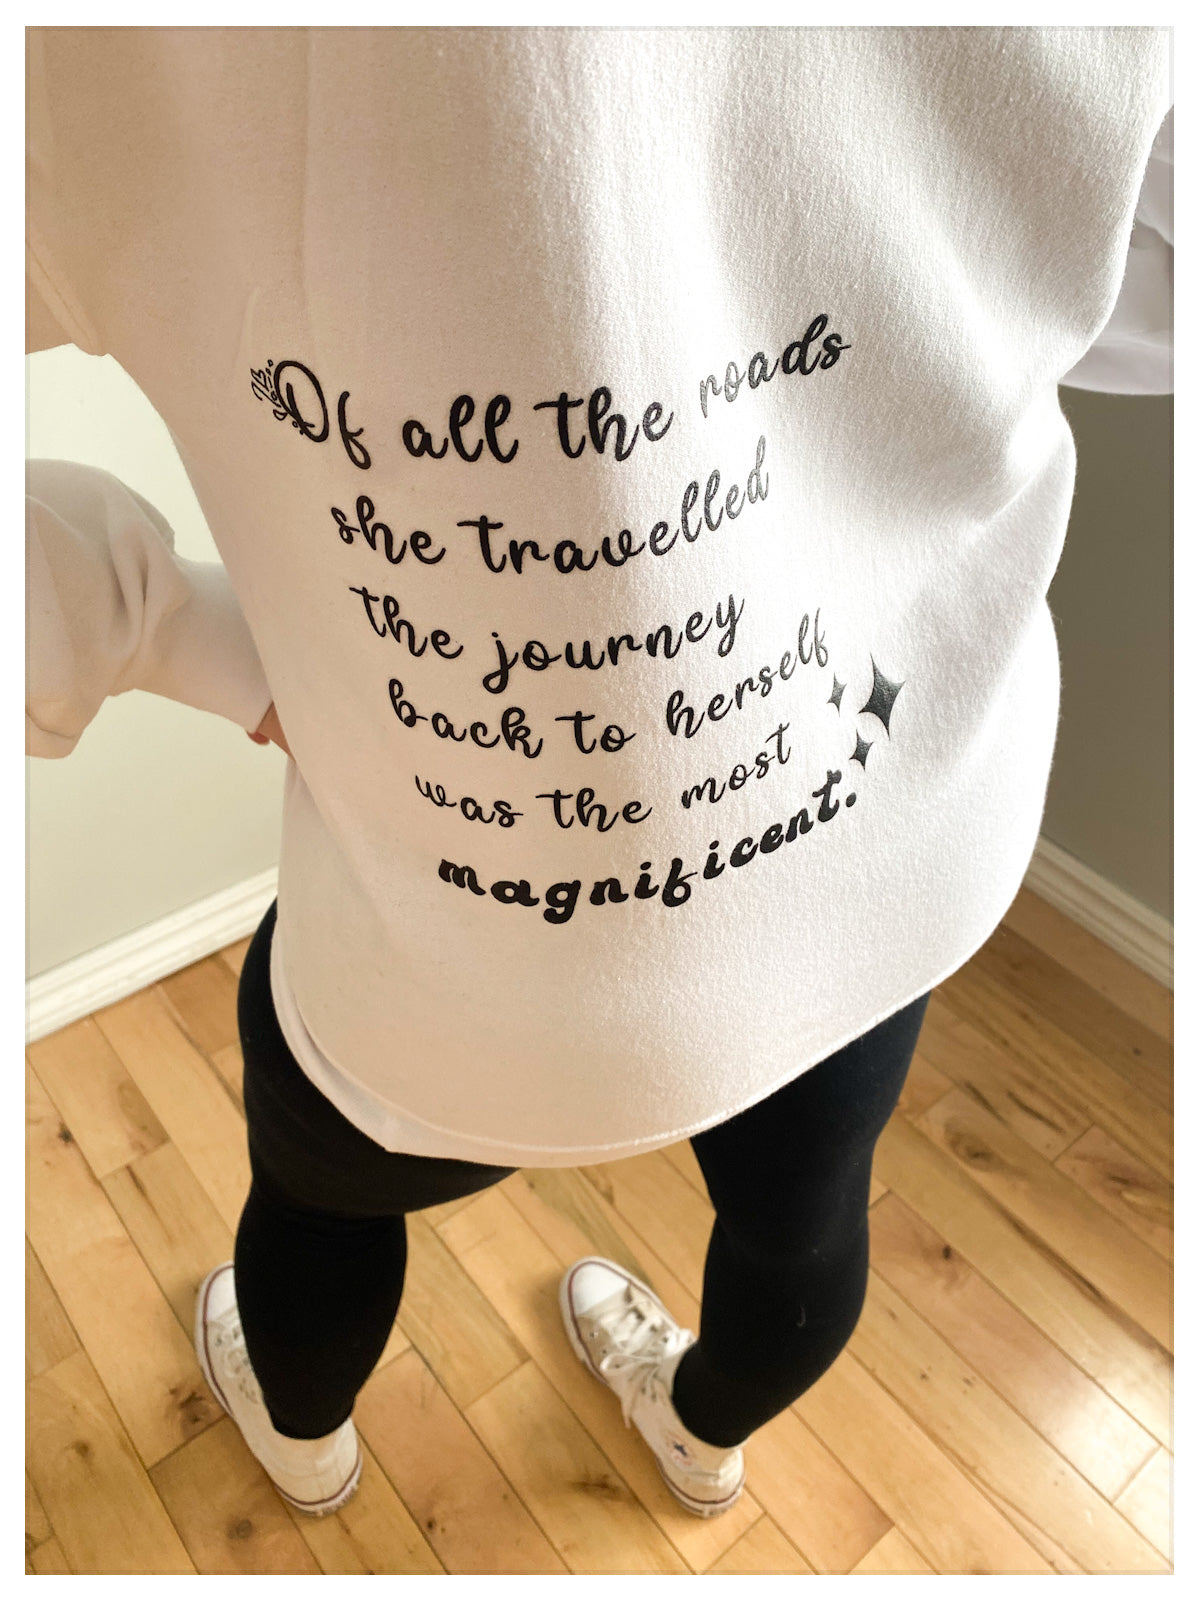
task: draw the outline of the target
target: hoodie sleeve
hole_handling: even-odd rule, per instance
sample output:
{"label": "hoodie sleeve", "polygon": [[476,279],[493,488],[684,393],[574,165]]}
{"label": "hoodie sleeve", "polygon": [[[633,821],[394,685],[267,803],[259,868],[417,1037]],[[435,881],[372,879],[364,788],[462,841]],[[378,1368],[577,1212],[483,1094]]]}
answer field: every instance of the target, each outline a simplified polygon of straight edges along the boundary
{"label": "hoodie sleeve", "polygon": [[138,688],[223,716],[249,730],[256,729],[273,699],[254,642],[223,565],[189,561],[174,555],[174,533],[160,513],[137,493],[101,469],[63,461],[38,460],[27,463],[27,652],[26,747],[29,754],[56,758],[70,753],[107,696]]}
{"label": "hoodie sleeve", "polygon": [[[26,505],[26,753],[51,758],[69,754],[107,696],[138,687],[223,716],[249,730],[257,729],[272,700],[258,652],[224,566],[177,557],[173,531],[161,513],[118,479],[100,469],[66,461],[38,460],[27,462]],[[26,221],[26,353],[72,343],[89,354],[103,354],[106,343],[55,263],[41,208],[31,202]],[[29,134],[30,196],[43,194],[46,135],[33,115]],[[35,71],[29,104],[40,106]],[[30,61],[41,60],[35,41]]]}
{"label": "hoodie sleeve", "polygon": [[[26,526],[26,753],[51,758],[69,754],[107,696],[138,687],[223,716],[249,730],[257,729],[272,700],[258,652],[224,566],[190,561],[175,555],[173,529],[152,505],[109,473],[67,461],[36,460],[27,463]],[[61,273],[53,270],[54,254],[31,206],[26,231],[26,352],[31,353],[70,343],[91,354],[103,354],[105,342]]]}
{"label": "hoodie sleeve", "polygon": [[1108,323],[1084,357],[1059,381],[1080,389],[1125,394],[1164,394],[1173,392],[1172,300],[1173,296],[1173,107],[1153,142],[1136,208],[1123,282]]}

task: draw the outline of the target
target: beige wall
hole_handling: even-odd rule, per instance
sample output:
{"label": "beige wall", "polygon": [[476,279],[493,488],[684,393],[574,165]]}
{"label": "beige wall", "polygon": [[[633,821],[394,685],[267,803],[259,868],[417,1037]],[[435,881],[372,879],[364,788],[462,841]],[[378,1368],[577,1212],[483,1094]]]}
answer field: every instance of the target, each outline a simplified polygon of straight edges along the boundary
{"label": "beige wall", "polygon": [[[1080,478],[1063,563],[1050,593],[1063,662],[1063,715],[1044,828],[1046,836],[1158,913],[1171,913],[1170,400],[1098,396],[1063,390],[1063,403],[1078,439]],[[271,867],[277,862],[282,756],[251,744],[240,730],[216,718],[135,692],[109,701],[69,760],[29,762],[28,974],[32,977]],[[116,363],[67,348],[29,357],[28,454],[86,461],[112,471],[158,506],[173,524],[181,554],[212,559],[216,553],[169,436],[144,398]]]}
{"label": "beige wall", "polygon": [[1161,916],[1172,917],[1172,397],[1128,397],[1093,394],[1063,388],[1059,395],[1075,436],[1078,455],[1077,487],[1064,553],[1048,597],[1059,637],[1063,682],[1060,728],[1043,827],[1043,835]]}
{"label": "beige wall", "polygon": [[[269,868],[277,862],[283,757],[276,749],[260,749],[224,720],[135,691],[108,701],[69,759],[28,761],[28,975],[32,977]],[[161,509],[175,529],[180,553],[197,559],[216,559],[212,541],[166,428],[132,381],[111,358],[97,359],[66,347],[27,358],[27,455],[84,461],[111,471]]]}

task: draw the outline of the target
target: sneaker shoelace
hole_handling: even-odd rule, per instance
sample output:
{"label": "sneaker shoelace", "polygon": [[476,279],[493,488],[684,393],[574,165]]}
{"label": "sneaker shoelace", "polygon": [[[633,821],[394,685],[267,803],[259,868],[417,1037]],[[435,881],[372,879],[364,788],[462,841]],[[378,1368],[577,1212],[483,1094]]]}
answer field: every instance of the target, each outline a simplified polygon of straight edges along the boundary
{"label": "sneaker shoelace", "polygon": [[638,1398],[656,1385],[663,1399],[669,1399],[666,1386],[658,1375],[658,1369],[666,1358],[691,1341],[690,1333],[671,1322],[647,1297],[632,1286],[626,1286],[625,1295],[626,1303],[619,1316],[604,1329],[611,1342],[596,1364],[606,1377],[615,1377],[626,1427],[631,1426],[632,1412]]}
{"label": "sneaker shoelace", "polygon": [[211,1333],[211,1341],[214,1351],[220,1351],[223,1356],[223,1369],[237,1386],[243,1397],[253,1404],[262,1404],[261,1390],[252,1369],[240,1321],[234,1317],[215,1325]]}

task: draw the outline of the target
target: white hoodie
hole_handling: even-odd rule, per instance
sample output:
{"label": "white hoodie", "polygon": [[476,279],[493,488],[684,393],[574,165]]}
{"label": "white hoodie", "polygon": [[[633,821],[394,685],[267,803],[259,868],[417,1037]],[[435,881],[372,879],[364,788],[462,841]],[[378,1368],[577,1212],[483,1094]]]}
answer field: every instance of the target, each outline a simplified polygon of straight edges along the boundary
{"label": "white hoodie", "polygon": [[1139,311],[1117,305],[1142,177],[1169,103],[1168,34],[1158,29],[428,30],[35,29],[29,37],[29,260],[33,348],[67,341],[117,357],[168,423],[225,565],[177,561],[162,517],[106,473],[58,462],[30,465],[30,750],[67,754],[106,694],[144,687],[256,726],[273,698],[290,744],[272,986],[286,1038],[308,1074],[353,1121],[388,1148],[513,1165],[572,1165],[648,1150],[728,1119],[951,974],[990,936],[1018,889],[1038,833],[1057,720],[1058,656],[1045,598],[1067,524],[1075,462],[1056,386],[1169,388],[1169,229],[1161,202],[1140,237]]}

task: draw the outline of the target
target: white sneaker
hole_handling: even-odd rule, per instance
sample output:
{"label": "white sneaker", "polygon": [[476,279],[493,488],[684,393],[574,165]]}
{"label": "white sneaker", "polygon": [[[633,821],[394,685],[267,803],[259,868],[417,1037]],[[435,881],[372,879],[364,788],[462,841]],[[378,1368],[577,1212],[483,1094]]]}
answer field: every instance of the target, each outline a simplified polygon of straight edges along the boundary
{"label": "white sneaker", "polygon": [[272,1425],[246,1350],[235,1294],[233,1262],[226,1262],[209,1273],[198,1291],[195,1324],[195,1346],[202,1370],[215,1397],[237,1425],[249,1449],[263,1466],[281,1496],[300,1511],[313,1516],[323,1516],[339,1510],[357,1490],[362,1468],[362,1456],[353,1422],[349,1419],[331,1434],[314,1440],[297,1440],[281,1434]]}
{"label": "white sneaker", "polygon": [[678,1325],[651,1289],[612,1261],[590,1256],[575,1262],[560,1281],[560,1305],[568,1337],[579,1359],[620,1397],[626,1427],[632,1420],[652,1450],[668,1488],[687,1509],[703,1517],[717,1516],[735,1503],[744,1488],[744,1460],[741,1446],[725,1449],[701,1441],[683,1425],[670,1396],[676,1367],[696,1336]]}

